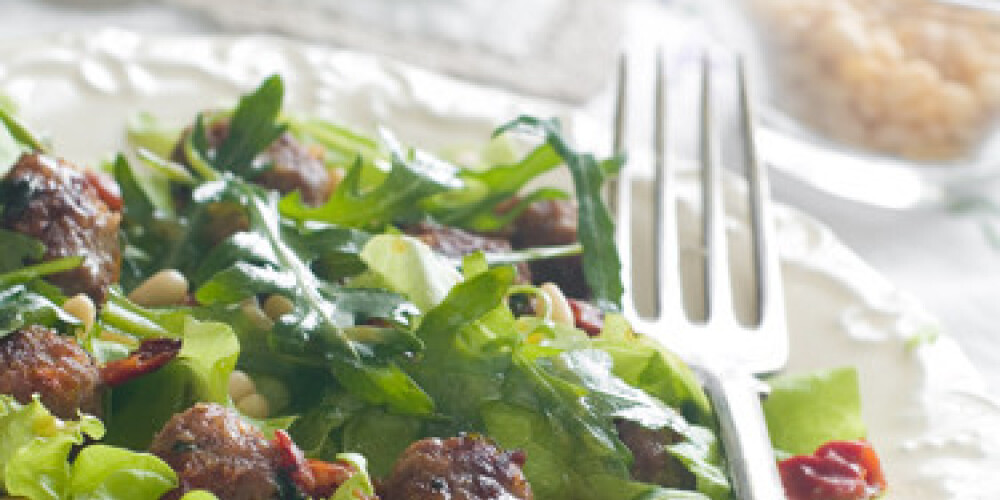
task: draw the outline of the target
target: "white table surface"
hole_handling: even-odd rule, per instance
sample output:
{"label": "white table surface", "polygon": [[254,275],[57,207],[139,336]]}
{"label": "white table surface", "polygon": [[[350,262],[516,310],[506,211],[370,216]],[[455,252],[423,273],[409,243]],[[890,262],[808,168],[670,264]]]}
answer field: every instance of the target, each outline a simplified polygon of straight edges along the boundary
{"label": "white table surface", "polygon": [[[786,177],[775,178],[775,196],[779,200],[803,210],[830,226],[845,243],[902,290],[913,295],[940,320],[944,331],[956,338],[985,376],[993,395],[1000,392],[1000,246],[992,246],[982,230],[983,215],[955,215],[942,207],[900,212],[866,206],[833,198]],[[0,39],[112,26],[141,31],[195,33],[220,33],[220,28],[211,21],[163,6],[124,0],[86,1],[50,1],[4,0],[0,2]],[[993,195],[1000,200],[1000,189]]]}

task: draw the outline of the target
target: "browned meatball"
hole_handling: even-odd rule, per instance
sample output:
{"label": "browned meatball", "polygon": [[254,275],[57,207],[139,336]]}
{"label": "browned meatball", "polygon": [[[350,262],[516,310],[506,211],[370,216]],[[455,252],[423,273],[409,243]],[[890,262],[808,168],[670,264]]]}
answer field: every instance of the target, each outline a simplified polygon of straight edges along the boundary
{"label": "browned meatball", "polygon": [[209,490],[221,500],[271,500],[278,496],[278,450],[260,431],[243,420],[235,411],[218,404],[199,404],[172,417],[154,439],[149,451],[165,461],[177,472],[180,485],[166,496],[177,499],[188,491],[196,489]]}
{"label": "browned meatball", "polygon": [[56,416],[65,419],[76,419],[79,411],[98,416],[101,406],[99,370],[92,359],[72,338],[60,336],[48,329],[37,326],[29,326],[0,339],[0,394],[7,394],[24,404],[30,402],[33,394],[38,394],[43,405]]}
{"label": "browned meatball", "polygon": [[449,439],[429,438],[413,443],[403,453],[397,462],[391,476],[384,484],[380,496],[386,500],[533,500],[533,494],[522,470],[525,460],[524,454],[518,451],[504,452],[487,439],[476,436],[463,436]]}
{"label": "browned meatball", "polygon": [[[515,249],[571,244],[578,242],[577,223],[578,217],[575,203],[564,200],[549,200],[534,203],[518,216],[514,224],[514,232],[511,240]],[[567,296],[577,298],[586,298],[591,295],[584,278],[581,257],[575,256],[556,259],[541,260],[531,263],[531,272],[536,283],[555,282]]]}
{"label": "browned meatball", "polygon": [[632,451],[634,460],[631,470],[632,477],[636,480],[668,487],[687,489],[694,489],[695,485],[694,478],[678,459],[667,450],[667,446],[679,442],[681,438],[678,434],[667,428],[652,430],[632,421],[618,420],[616,424],[620,440]]}
{"label": "browned meatball", "polygon": [[[428,221],[424,221],[406,228],[407,233],[418,238],[440,254],[450,257],[460,257],[478,251],[501,253],[512,251],[511,242],[504,238],[480,235],[457,228]],[[531,283],[531,272],[527,263],[520,263],[516,266],[517,274],[517,282],[522,283]]]}
{"label": "browned meatball", "polygon": [[50,276],[50,280],[69,295],[85,293],[98,303],[103,303],[109,285],[118,281],[121,265],[121,251],[118,238],[118,231],[121,215],[109,209],[95,188],[78,169],[63,160],[40,154],[24,154],[3,181],[17,198],[7,200],[6,207],[0,219],[0,227],[36,238],[46,245],[44,260],[80,255],[85,259],[79,268]]}
{"label": "browned meatball", "polygon": [[333,177],[322,161],[322,150],[315,148],[307,148],[289,133],[285,133],[273,142],[254,162],[273,166],[256,178],[254,182],[284,194],[297,190],[301,193],[303,201],[310,205],[320,205],[327,201],[335,186]]}
{"label": "browned meatball", "polygon": [[[285,194],[298,190],[301,194],[304,202],[311,205],[320,205],[328,199],[335,186],[334,178],[324,164],[322,150],[318,148],[310,148],[301,143],[291,133],[284,133],[254,159],[254,163],[262,166],[270,164],[270,168],[254,179],[254,183]],[[218,148],[229,135],[229,123],[225,120],[219,120],[206,127],[206,138],[210,148]],[[187,163],[183,150],[183,144],[190,132],[188,130],[182,137],[172,154],[172,159],[180,163]]]}

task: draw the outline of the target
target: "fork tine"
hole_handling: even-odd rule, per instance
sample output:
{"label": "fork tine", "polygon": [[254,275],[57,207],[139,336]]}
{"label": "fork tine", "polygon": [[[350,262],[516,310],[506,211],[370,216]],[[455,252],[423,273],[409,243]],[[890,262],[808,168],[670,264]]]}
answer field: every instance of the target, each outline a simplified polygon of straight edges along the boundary
{"label": "fork tine", "polygon": [[762,371],[770,372],[775,371],[785,364],[788,353],[783,285],[781,277],[779,252],[777,248],[770,210],[770,189],[767,169],[759,161],[756,149],[752,104],[748,89],[745,61],[739,58],[738,66],[740,112],[741,128],[744,134],[744,155],[749,183],[750,221],[753,238],[753,254],[757,303],[757,323],[762,334],[773,338],[760,339],[762,345],[770,345],[769,359],[762,363]]}
{"label": "fork tine", "polygon": [[734,317],[733,312],[726,233],[724,197],[722,189],[722,172],[719,160],[718,140],[714,129],[711,62],[707,54],[703,60],[701,76],[701,103],[700,158],[702,171],[703,234],[705,250],[705,304],[707,324],[731,323]]}
{"label": "fork tine", "polygon": [[667,88],[661,48],[656,55],[656,66],[653,139],[654,153],[655,210],[656,215],[654,233],[657,250],[655,255],[656,277],[655,281],[656,313],[661,320],[674,322],[685,320],[681,292],[681,278],[679,264],[679,248],[677,230],[676,197],[674,182],[674,163],[668,156]]}

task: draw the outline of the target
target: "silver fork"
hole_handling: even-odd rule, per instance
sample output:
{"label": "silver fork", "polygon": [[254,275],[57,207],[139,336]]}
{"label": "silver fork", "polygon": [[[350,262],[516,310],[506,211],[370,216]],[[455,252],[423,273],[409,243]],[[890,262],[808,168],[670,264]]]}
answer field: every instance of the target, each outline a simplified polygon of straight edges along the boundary
{"label": "silver fork", "polygon": [[[657,54],[653,149],[655,194],[654,250],[656,314],[651,318],[641,316],[635,307],[632,283],[631,182],[627,167],[611,185],[610,202],[617,215],[617,240],[621,254],[626,293],[625,314],[637,330],[657,338],[688,361],[701,378],[718,416],[722,443],[736,497],[740,500],[774,500],[785,499],[759,401],[767,387],[752,376],[778,372],[787,362],[788,346],[784,301],[777,251],[770,215],[767,171],[758,161],[754,145],[753,120],[742,61],[739,65],[740,118],[749,187],[750,225],[752,234],[757,324],[749,328],[738,323],[734,312],[729,270],[718,134],[714,131],[711,64],[706,59],[701,71],[701,85],[699,149],[701,172],[706,321],[696,324],[687,319],[682,300],[673,162],[667,161],[666,92],[662,55]],[[627,62],[623,56],[619,65],[617,98],[615,108],[615,151],[623,151],[627,112]]]}

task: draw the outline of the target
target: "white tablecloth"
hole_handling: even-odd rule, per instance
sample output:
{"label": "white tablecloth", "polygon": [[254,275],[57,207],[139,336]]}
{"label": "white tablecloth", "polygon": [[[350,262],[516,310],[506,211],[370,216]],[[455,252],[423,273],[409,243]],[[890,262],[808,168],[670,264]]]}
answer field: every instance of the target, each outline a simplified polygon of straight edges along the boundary
{"label": "white tablecloth", "polygon": [[[927,208],[915,211],[896,212],[847,202],[813,190],[791,179],[779,176],[775,181],[776,198],[811,214],[831,227],[847,245],[903,290],[916,296],[941,322],[943,329],[957,339],[984,375],[994,394],[1000,393],[1000,348],[997,341],[1000,331],[1000,245],[990,243],[981,226],[989,220],[977,215],[956,215],[942,208]],[[100,2],[4,0],[0,5],[0,39],[94,28],[111,25],[141,31],[210,33],[222,31],[217,23],[191,13],[164,6],[117,0]],[[627,26],[627,30],[651,28]]]}

